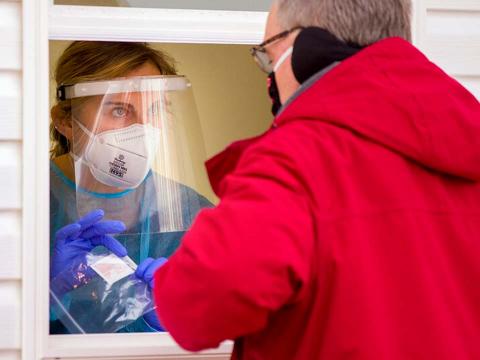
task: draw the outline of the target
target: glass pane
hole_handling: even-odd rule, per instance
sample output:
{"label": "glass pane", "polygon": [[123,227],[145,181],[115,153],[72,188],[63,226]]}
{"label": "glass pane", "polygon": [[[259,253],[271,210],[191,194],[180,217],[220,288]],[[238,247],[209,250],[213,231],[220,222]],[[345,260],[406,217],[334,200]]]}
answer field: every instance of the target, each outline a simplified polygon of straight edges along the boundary
{"label": "glass pane", "polygon": [[144,8],[184,9],[207,10],[222,10],[245,11],[268,11],[272,0],[245,0],[241,1],[235,0],[205,0],[201,1],[197,0],[54,0],[54,4],[59,5],[72,5],[95,6],[131,7]]}
{"label": "glass pane", "polygon": [[[140,43],[80,42],[50,41],[50,96],[51,108],[50,217],[50,334],[130,332],[151,332],[151,294],[142,282],[132,276],[133,268],[147,257],[168,257],[175,252],[199,210],[218,202],[208,182],[204,161],[220,151],[233,141],[263,133],[271,124],[270,102],[266,89],[266,76],[258,69],[249,53],[249,45],[178,44],[150,44],[150,51]],[[72,236],[78,241],[86,239],[60,229],[75,222],[86,213],[90,213],[87,224],[100,220],[102,214],[92,209],[102,209],[104,219],[123,221],[124,229],[110,230],[127,251],[129,259],[114,256],[88,240],[77,248],[64,236]],[[151,61],[138,66],[137,55],[149,54]],[[178,76],[160,77],[160,73],[174,73],[171,63],[175,63]]]}

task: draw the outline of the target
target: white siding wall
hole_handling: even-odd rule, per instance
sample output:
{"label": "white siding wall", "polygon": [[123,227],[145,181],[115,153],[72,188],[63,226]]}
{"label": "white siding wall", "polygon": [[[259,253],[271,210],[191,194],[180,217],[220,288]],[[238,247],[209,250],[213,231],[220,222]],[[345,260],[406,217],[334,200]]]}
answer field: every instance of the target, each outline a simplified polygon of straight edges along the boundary
{"label": "white siding wall", "polygon": [[420,19],[422,33],[419,40],[419,44],[422,49],[431,59],[448,73],[453,76],[472,92],[480,100],[480,0],[423,0],[423,15]]}
{"label": "white siding wall", "polygon": [[21,3],[16,1],[0,1],[0,148],[0,360],[15,360],[20,359],[21,289],[21,195],[22,182],[21,171],[21,82]]}

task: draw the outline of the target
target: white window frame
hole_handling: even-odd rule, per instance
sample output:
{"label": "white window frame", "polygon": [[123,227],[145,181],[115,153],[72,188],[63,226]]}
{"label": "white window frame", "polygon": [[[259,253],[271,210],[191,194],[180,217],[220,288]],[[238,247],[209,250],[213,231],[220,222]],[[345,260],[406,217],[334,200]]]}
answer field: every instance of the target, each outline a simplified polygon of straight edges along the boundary
{"label": "white window frame", "polygon": [[[48,40],[75,40],[136,41],[182,43],[253,44],[261,42],[267,13],[261,12],[219,11],[96,7],[53,5],[53,0],[23,0],[23,70],[24,74],[23,95],[23,183],[23,285],[22,358],[26,360],[52,358],[78,359],[84,357],[95,357],[100,359],[147,358],[183,359],[192,358],[203,359],[226,358],[231,349],[231,343],[223,344],[220,349],[208,352],[205,356],[189,354],[180,350],[168,334],[48,335],[48,297],[49,215],[44,209],[49,200],[48,130],[49,118],[49,100],[48,96],[49,70]],[[479,0],[414,0],[413,43],[422,50],[431,40],[426,33],[426,15],[428,9],[461,9],[476,11],[480,9]]]}
{"label": "white window frame", "polygon": [[23,283],[22,356],[24,360],[57,358],[68,359],[90,358],[107,359],[163,358],[168,359],[227,359],[232,349],[232,342],[225,342],[217,349],[195,354],[182,351],[168,333],[151,334],[49,335],[49,214],[45,206],[49,201],[49,120],[49,40],[78,40],[135,41],[187,43],[246,44],[261,43],[267,14],[263,12],[217,11],[123,8],[54,5],[52,0],[23,0],[23,69],[24,73],[23,88],[23,195]]}
{"label": "white window frame", "polygon": [[267,12],[205,10],[164,9],[130,8],[126,7],[80,6],[54,5],[52,0],[49,13],[49,39],[54,40],[82,40],[133,41],[187,43],[245,44],[255,44],[262,41]]}

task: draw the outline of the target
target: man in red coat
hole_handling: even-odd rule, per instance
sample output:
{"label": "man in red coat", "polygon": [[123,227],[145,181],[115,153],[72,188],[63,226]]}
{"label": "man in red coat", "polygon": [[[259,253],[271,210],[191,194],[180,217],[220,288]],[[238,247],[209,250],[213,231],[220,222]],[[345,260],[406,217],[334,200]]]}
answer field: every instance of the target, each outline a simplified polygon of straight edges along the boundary
{"label": "man in red coat", "polygon": [[233,359],[410,359],[480,359],[480,105],[476,98],[410,44],[410,0],[276,0],[269,15],[264,43],[251,50],[263,70],[270,73],[273,110],[277,114],[269,131],[256,138],[235,143],[207,163],[211,184],[221,201],[217,207],[201,211],[181,247],[154,275],[154,292],[160,321],[182,347],[194,351],[218,346],[225,339],[235,339]]}

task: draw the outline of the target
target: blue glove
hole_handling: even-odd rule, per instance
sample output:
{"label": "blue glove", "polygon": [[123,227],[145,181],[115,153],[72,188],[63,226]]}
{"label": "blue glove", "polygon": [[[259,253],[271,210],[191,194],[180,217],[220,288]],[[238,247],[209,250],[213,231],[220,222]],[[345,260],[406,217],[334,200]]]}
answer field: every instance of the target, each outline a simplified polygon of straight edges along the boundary
{"label": "blue glove", "polygon": [[[140,279],[147,283],[152,290],[154,286],[154,275],[157,270],[169,260],[162,257],[157,259],[149,258],[146,259],[140,263],[136,270],[135,275]],[[158,331],[165,331],[156,314],[155,309],[149,312],[144,314],[143,317],[145,321],[149,326]]]}
{"label": "blue glove", "polygon": [[154,286],[154,273],[163,265],[169,260],[163,257],[161,257],[154,260],[153,258],[148,258],[141,262],[138,266],[135,272],[136,277],[142,280],[148,284],[152,290]]}
{"label": "blue glove", "polygon": [[52,280],[63,271],[69,267],[78,263],[84,262],[86,255],[96,247],[102,245],[119,257],[123,257],[127,255],[126,248],[114,238],[107,234],[116,234],[124,231],[126,227],[122,221],[104,221],[100,222],[104,215],[103,210],[98,209],[90,212],[76,222],[59,229],[55,235],[55,244],[52,257],[52,263],[50,277]]}

